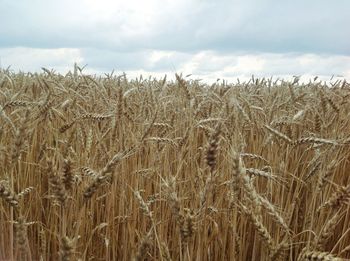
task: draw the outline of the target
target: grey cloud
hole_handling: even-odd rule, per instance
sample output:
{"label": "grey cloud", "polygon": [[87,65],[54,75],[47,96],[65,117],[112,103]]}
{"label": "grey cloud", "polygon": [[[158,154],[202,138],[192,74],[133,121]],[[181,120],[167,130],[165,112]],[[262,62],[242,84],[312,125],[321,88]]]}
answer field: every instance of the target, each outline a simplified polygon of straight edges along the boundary
{"label": "grey cloud", "polygon": [[99,70],[100,71],[109,71],[113,69],[122,71],[133,70],[144,70],[157,72],[160,71],[169,71],[176,70],[176,67],[189,60],[191,57],[190,55],[183,53],[174,53],[168,56],[163,56],[156,60],[152,62],[152,53],[155,52],[151,50],[147,50],[132,52],[119,52],[87,48],[81,50],[81,54],[86,64]]}
{"label": "grey cloud", "polygon": [[120,70],[128,70],[132,69],[136,70],[141,69],[146,65],[146,54],[141,52],[134,52],[130,53],[126,52],[114,52],[102,50],[92,49],[82,49],[82,56],[84,57],[84,61],[89,67],[91,66],[100,70],[109,70],[113,69]]}
{"label": "grey cloud", "polygon": [[294,1],[286,1],[268,0],[259,2],[251,0],[243,2],[238,0],[208,1],[193,0],[181,6],[176,10],[163,6],[164,14],[160,13],[147,31],[133,34],[133,28],[126,26],[127,16],[122,10],[116,10],[112,20],[108,21],[90,19],[88,14],[84,12],[84,7],[79,7],[79,1],[17,1],[1,0],[0,5],[2,20],[0,46],[23,46],[39,48],[56,48],[60,47],[102,49],[115,52],[138,52],[146,49],[175,50],[183,52],[197,52],[203,50],[212,50],[223,53],[238,52],[272,52],[277,53],[294,52],[303,53],[307,52],[350,55],[350,38],[346,36],[349,32],[347,27],[350,23],[350,4],[347,0],[329,1],[324,0]]}

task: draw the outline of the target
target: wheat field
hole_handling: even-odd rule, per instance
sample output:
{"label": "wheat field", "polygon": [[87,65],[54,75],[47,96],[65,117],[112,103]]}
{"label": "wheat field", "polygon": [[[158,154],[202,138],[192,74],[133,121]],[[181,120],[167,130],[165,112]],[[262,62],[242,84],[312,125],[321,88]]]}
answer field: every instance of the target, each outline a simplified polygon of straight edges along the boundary
{"label": "wheat field", "polygon": [[0,260],[253,260],[345,260],[350,259],[350,113],[350,86],[345,80],[326,85],[317,79],[306,83],[267,79],[252,79],[248,82],[231,84],[225,82],[209,85],[177,75],[175,81],[137,78],[132,80],[123,75],[106,74],[102,76],[86,75],[77,65],[73,72],[63,75],[44,69],[42,73],[15,73],[2,69],[0,76]]}

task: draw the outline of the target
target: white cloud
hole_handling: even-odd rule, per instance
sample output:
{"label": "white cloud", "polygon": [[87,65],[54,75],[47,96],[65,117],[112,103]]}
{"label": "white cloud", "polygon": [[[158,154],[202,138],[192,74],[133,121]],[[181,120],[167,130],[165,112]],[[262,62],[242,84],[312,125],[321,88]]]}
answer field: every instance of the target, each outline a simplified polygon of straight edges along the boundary
{"label": "white cloud", "polygon": [[40,71],[42,67],[48,68],[52,68],[60,72],[66,72],[72,68],[72,66],[75,62],[79,63],[83,63],[83,58],[79,49],[60,48],[56,49],[38,49],[18,47],[16,48],[8,48],[0,49],[0,53],[1,63],[2,67],[6,67],[11,66],[12,70],[33,71]]}
{"label": "white cloud", "polygon": [[120,73],[125,72],[131,77],[137,77],[142,73],[146,78],[150,75],[157,77],[162,77],[166,74],[174,75],[175,73],[192,74],[192,78],[200,78],[208,82],[216,81],[217,78],[234,81],[238,78],[248,79],[253,75],[257,77],[289,77],[293,75],[304,75],[304,79],[320,76],[322,80],[328,80],[332,75],[344,77],[350,81],[350,56],[305,54],[275,54],[271,53],[249,54],[234,53],[226,54],[210,51],[202,51],[191,54],[182,52],[155,50],[148,50],[129,53],[120,53],[90,49],[43,49],[21,48],[11,48],[7,49],[0,49],[3,67],[10,66],[16,70],[21,69],[27,71],[40,71],[41,66],[61,72],[66,72],[72,69],[75,62],[81,65],[87,64],[86,73],[105,73],[114,70]]}

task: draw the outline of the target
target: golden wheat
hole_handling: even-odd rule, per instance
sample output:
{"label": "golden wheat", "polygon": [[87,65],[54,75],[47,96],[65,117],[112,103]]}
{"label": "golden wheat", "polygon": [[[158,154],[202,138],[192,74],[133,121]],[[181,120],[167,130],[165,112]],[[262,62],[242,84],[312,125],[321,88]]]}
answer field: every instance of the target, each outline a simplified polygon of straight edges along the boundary
{"label": "golden wheat", "polygon": [[296,79],[292,82],[268,79],[258,79],[232,84],[218,82],[210,86],[176,75],[175,81],[138,78],[132,80],[123,75],[94,76],[85,74],[76,66],[73,72],[63,75],[45,69],[43,73],[14,73],[9,70],[0,70],[0,260],[250,260],[345,260],[350,258],[349,159],[350,103],[348,102],[350,86],[345,80],[328,86],[319,82],[305,84]]}

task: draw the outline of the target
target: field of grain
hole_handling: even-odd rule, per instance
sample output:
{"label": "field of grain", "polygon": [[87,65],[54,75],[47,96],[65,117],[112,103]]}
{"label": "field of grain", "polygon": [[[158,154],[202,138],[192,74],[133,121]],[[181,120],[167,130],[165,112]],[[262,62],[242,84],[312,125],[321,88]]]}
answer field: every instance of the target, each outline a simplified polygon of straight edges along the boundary
{"label": "field of grain", "polygon": [[0,260],[281,260],[345,260],[350,257],[350,85],[342,80],[328,86],[317,80],[305,83],[266,79],[253,79],[248,82],[235,84],[219,83],[210,86],[176,75],[176,81],[145,79],[130,80],[124,75],[107,74],[102,77],[88,76],[77,67],[65,76],[45,69],[41,74],[13,73],[4,69],[0,73]]}

